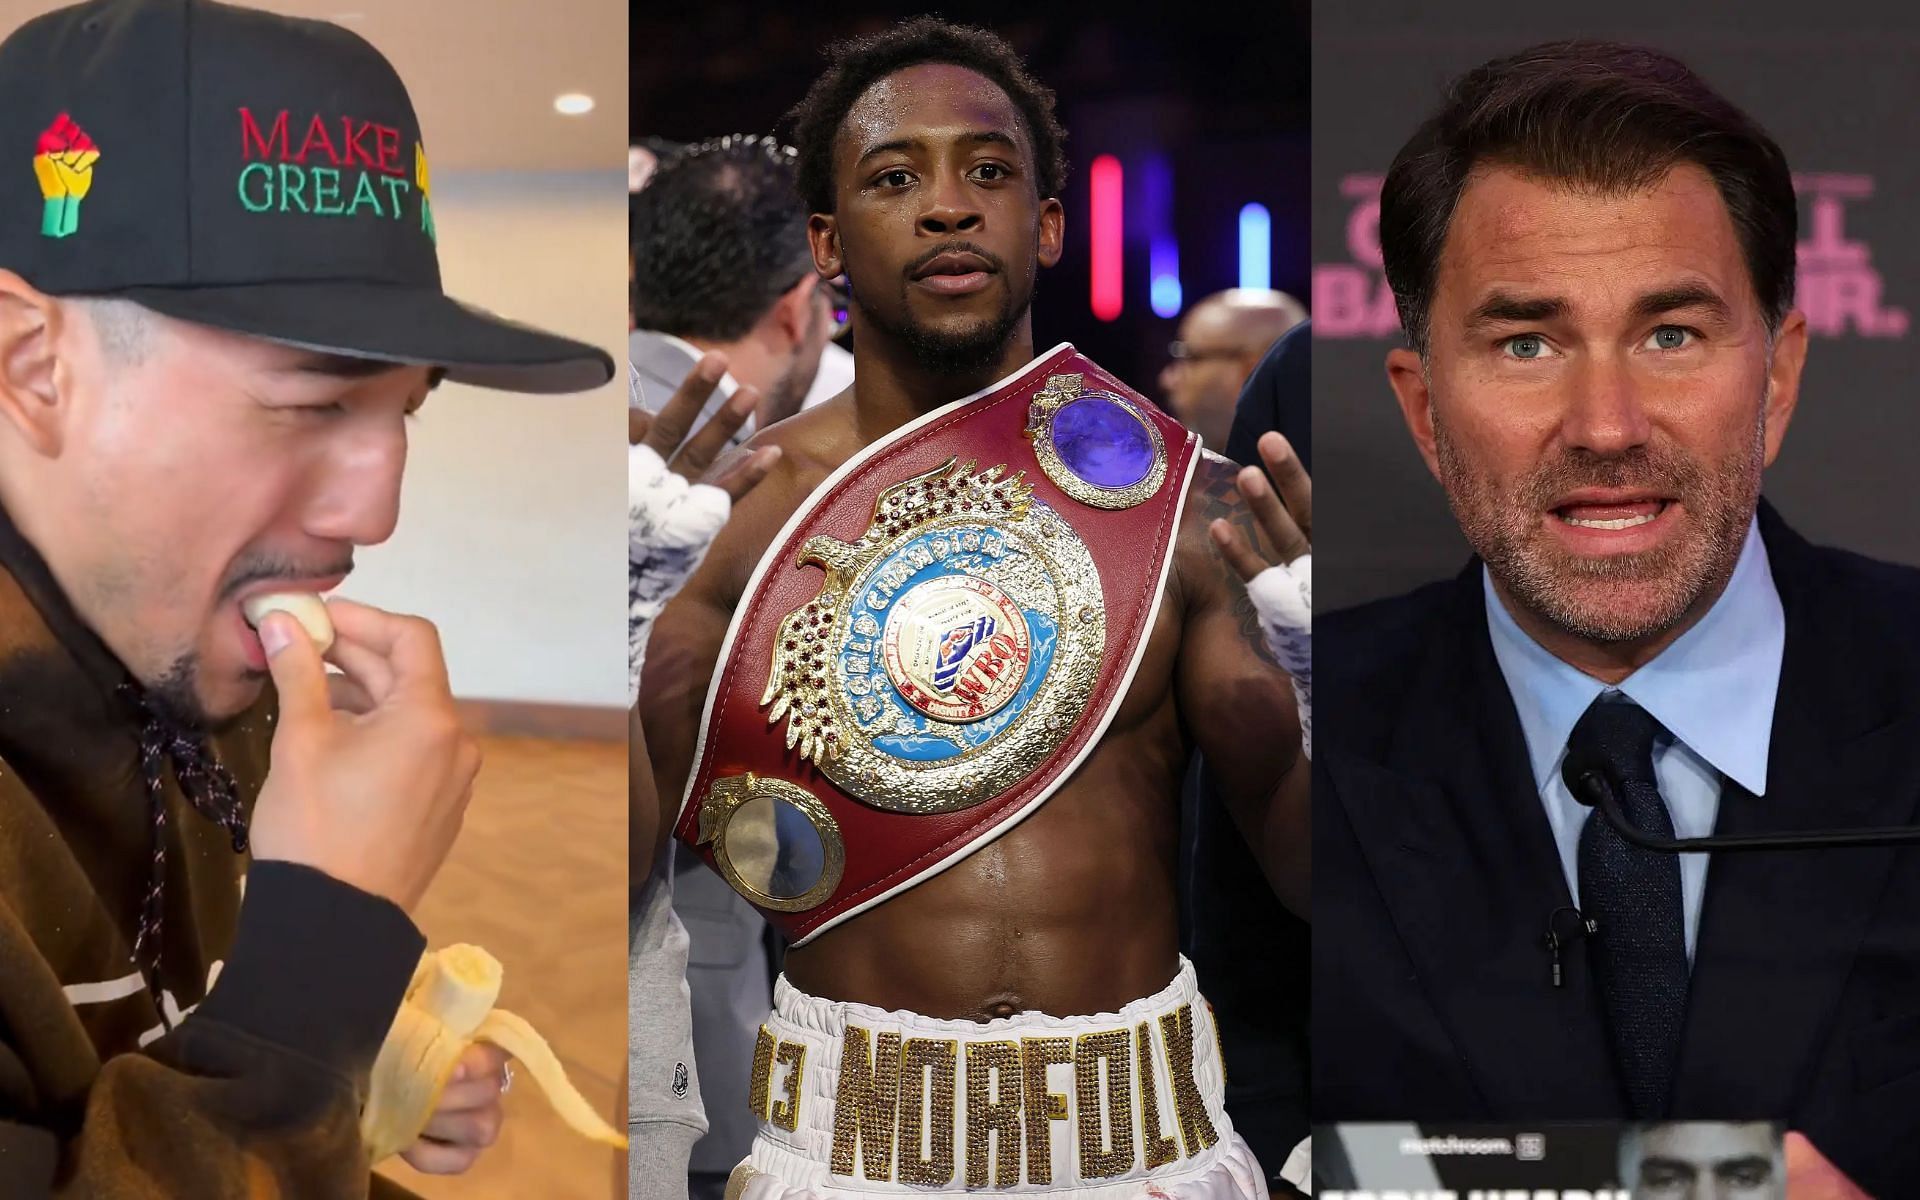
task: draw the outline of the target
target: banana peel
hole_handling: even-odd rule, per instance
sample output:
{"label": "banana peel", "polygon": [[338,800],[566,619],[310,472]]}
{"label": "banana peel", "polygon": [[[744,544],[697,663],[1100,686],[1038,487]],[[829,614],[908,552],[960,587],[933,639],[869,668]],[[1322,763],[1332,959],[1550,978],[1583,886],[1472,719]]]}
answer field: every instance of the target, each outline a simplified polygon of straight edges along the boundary
{"label": "banana peel", "polygon": [[424,953],[374,1065],[369,1095],[361,1115],[361,1134],[375,1163],[411,1145],[422,1135],[463,1052],[474,1042],[496,1045],[520,1062],[561,1118],[578,1133],[596,1142],[625,1151],[628,1139],[611,1128],[573,1086],[548,1043],[523,1018],[495,1007],[503,979],[503,967],[491,954],[477,946],[458,944]]}

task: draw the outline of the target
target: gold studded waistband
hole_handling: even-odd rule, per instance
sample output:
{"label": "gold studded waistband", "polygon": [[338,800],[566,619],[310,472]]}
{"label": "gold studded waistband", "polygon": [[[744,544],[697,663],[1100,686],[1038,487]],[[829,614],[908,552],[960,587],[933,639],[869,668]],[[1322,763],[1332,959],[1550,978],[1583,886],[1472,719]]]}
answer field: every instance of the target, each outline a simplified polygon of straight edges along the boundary
{"label": "gold studded waistband", "polygon": [[761,1123],[760,1142],[809,1160],[818,1182],[847,1190],[883,1192],[942,1185],[982,1190],[1162,1179],[1208,1167],[1231,1129],[1223,1108],[1224,1079],[1214,1021],[1185,960],[1176,979],[1162,992],[1109,1014],[1069,1019],[1030,1014],[982,1024],[936,1020],[811,997],[780,981],[775,1012],[758,1032],[748,1104]]}

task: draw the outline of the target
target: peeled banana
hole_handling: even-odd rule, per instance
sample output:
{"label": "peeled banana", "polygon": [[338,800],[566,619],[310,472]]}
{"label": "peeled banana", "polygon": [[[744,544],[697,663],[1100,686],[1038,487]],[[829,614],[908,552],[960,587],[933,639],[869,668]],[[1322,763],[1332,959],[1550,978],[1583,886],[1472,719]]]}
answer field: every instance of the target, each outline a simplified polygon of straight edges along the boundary
{"label": "peeled banana", "polygon": [[269,593],[252,596],[243,602],[242,610],[245,620],[256,629],[270,612],[285,612],[300,623],[319,652],[323,654],[331,647],[335,637],[332,621],[324,600],[320,596],[309,593]]}
{"label": "peeled banana", "polygon": [[421,1136],[462,1053],[474,1042],[495,1044],[519,1061],[563,1120],[587,1138],[624,1151],[628,1139],[611,1129],[572,1085],[548,1043],[522,1017],[494,1007],[504,978],[501,963],[482,948],[458,943],[423,955],[373,1067],[369,1097],[360,1117],[363,1140],[375,1163],[407,1147]]}

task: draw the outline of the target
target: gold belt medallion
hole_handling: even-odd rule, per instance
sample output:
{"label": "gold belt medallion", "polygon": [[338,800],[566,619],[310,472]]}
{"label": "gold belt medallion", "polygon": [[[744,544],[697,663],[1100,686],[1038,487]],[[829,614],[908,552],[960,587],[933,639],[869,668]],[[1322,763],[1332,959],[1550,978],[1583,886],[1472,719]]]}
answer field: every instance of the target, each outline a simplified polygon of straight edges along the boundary
{"label": "gold belt medallion", "polygon": [[781,621],[772,651],[772,671],[761,701],[771,723],[786,721],[785,742],[851,796],[885,810],[920,814],[958,811],[991,799],[1024,779],[1063,741],[1090,701],[1106,640],[1105,613],[1097,569],[1081,537],[1016,474],[950,459],[938,468],[891,485],[880,494],[866,532],[854,543],[818,535],[805,542],[797,566],[820,565],[827,574],[821,593]]}
{"label": "gold belt medallion", "polygon": [[1169,454],[1162,434],[1136,402],[1111,391],[1085,388],[1081,373],[1053,375],[1031,401],[1025,434],[1045,475],[1068,496],[1088,506],[1113,510],[1131,508],[1152,498],[1166,481]]}

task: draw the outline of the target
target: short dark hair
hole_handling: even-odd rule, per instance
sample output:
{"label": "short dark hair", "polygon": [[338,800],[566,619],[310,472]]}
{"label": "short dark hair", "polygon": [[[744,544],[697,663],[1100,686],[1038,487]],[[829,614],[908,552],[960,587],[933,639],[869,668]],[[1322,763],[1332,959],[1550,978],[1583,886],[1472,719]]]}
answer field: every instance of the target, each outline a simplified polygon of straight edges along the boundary
{"label": "short dark hair", "polygon": [[807,215],[794,192],[793,152],[770,139],[737,135],[685,147],[668,157],[630,201],[630,249],[633,261],[632,313],[635,326],[678,336],[730,340],[744,336],[786,291],[813,270],[806,230]]}
{"label": "short dark hair", "polygon": [[1676,59],[1657,50],[1598,41],[1574,40],[1543,44],[1479,66],[1453,81],[1439,110],[1421,125],[1395,158],[1382,187],[1379,230],[1385,268],[1409,342],[1423,355],[1427,351],[1430,310],[1440,258],[1456,205],[1472,170],[1489,162],[1610,194],[1650,187],[1681,161],[1696,164],[1712,176],[1740,242],[1756,296],[1771,329],[1776,329],[1793,303],[1797,209],[1789,168],[1779,147],[1759,126]]}
{"label": "short dark hair", "polygon": [[999,86],[1020,112],[1034,149],[1037,192],[1042,198],[1057,197],[1069,172],[1064,149],[1067,134],[1056,118],[1054,93],[1029,74],[1021,58],[1005,40],[987,30],[924,16],[904,21],[883,32],[839,41],[828,48],[829,66],[785,119],[798,153],[798,178],[801,197],[811,213],[834,211],[832,156],[833,141],[849,109],[874,82],[899,70],[924,63],[952,64],[977,72]]}

